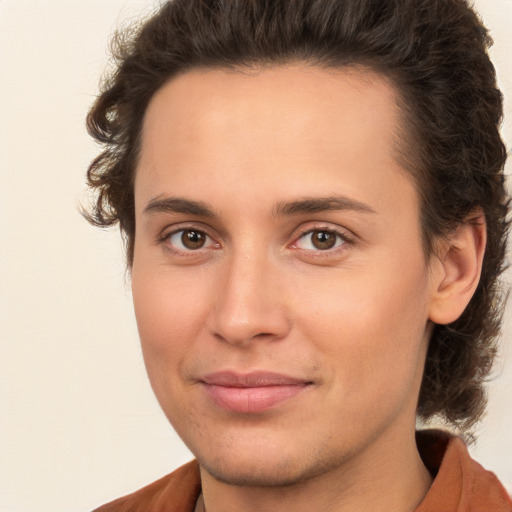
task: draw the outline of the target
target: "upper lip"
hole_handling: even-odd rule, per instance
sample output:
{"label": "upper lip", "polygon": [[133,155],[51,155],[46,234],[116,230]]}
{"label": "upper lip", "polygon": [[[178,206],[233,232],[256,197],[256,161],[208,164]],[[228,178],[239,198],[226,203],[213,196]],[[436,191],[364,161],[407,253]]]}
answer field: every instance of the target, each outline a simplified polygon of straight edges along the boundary
{"label": "upper lip", "polygon": [[254,387],[281,386],[301,385],[310,384],[311,382],[306,380],[290,376],[272,372],[260,371],[255,371],[248,373],[243,373],[232,371],[219,371],[202,376],[199,380],[204,383],[210,385],[245,388]]}

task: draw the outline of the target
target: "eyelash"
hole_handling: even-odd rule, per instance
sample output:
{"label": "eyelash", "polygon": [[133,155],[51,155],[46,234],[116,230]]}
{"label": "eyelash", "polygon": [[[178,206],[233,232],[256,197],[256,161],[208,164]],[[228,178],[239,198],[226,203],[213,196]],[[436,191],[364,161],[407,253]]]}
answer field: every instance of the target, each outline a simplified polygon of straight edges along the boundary
{"label": "eyelash", "polygon": [[[213,237],[208,234],[207,230],[193,226],[182,226],[169,232],[165,232],[158,238],[157,243],[161,244],[165,249],[173,254],[187,256],[191,256],[198,255],[202,250],[211,248],[215,249],[220,247],[219,243],[215,241]],[[206,238],[206,243],[213,242],[214,247],[205,247],[203,246],[196,249],[183,249],[174,247],[170,242],[171,238],[179,234],[183,235],[186,232],[195,232],[202,235]]]}
{"label": "eyelash", "polygon": [[[300,231],[297,236],[293,237],[293,241],[288,247],[306,254],[317,257],[327,256],[346,250],[348,245],[352,245],[354,242],[353,238],[347,235],[346,233],[328,226],[315,226],[304,231]],[[173,254],[188,257],[196,256],[204,250],[218,249],[222,246],[202,227],[190,226],[181,226],[169,232],[165,232],[158,238],[157,243],[161,244],[165,249]],[[196,232],[206,237],[206,242],[210,247],[202,246],[196,249],[185,249],[177,248],[170,243],[171,238],[179,234],[183,235],[187,231],[192,232]],[[334,246],[326,249],[307,249],[298,247],[298,242],[315,233],[324,233],[332,235],[336,237]]]}
{"label": "eyelash", "polygon": [[[353,239],[345,233],[331,227],[322,227],[316,226],[301,233],[296,237],[294,242],[289,246],[294,249],[317,255],[318,257],[330,255],[345,250],[347,245],[353,244]],[[315,248],[309,249],[298,247],[298,242],[312,236],[315,233],[323,233],[335,236],[334,246],[324,249]],[[311,240],[311,245],[314,245]]]}

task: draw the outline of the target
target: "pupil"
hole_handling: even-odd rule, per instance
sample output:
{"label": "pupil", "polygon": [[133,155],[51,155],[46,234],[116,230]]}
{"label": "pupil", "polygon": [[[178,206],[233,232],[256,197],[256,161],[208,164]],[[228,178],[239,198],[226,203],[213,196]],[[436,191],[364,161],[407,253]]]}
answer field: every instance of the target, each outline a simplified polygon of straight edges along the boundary
{"label": "pupil", "polygon": [[336,240],[336,236],[332,233],[324,231],[318,231],[313,234],[313,245],[318,249],[329,249],[335,246]]}
{"label": "pupil", "polygon": [[201,247],[204,245],[205,239],[204,235],[201,232],[190,230],[183,232],[182,237],[182,242],[184,246],[190,249],[196,249]]}

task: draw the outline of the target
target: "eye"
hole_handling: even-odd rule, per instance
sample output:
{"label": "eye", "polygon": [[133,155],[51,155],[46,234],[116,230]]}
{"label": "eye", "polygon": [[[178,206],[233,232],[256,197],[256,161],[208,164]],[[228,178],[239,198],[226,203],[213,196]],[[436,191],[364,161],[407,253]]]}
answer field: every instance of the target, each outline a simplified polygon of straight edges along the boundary
{"label": "eye", "polygon": [[207,235],[202,231],[195,229],[181,229],[170,234],[165,237],[168,243],[175,249],[183,251],[192,251],[209,247],[215,247],[217,244]]}
{"label": "eye", "polygon": [[314,230],[304,233],[294,244],[295,248],[306,250],[325,251],[336,248],[344,244],[347,240],[342,235],[334,231],[322,229],[320,230]]}

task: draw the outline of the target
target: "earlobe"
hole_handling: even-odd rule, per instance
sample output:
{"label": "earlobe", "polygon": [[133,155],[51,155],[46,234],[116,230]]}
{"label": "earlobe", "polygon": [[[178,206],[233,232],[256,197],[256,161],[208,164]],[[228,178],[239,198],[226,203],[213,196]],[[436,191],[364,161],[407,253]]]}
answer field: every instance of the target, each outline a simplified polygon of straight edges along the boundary
{"label": "earlobe", "polygon": [[446,239],[442,241],[440,250],[434,258],[432,272],[433,283],[429,319],[436,324],[448,324],[458,319],[466,307],[474,293],[479,282],[486,243],[486,225],[483,213],[479,210],[468,217],[466,221],[457,227]]}

